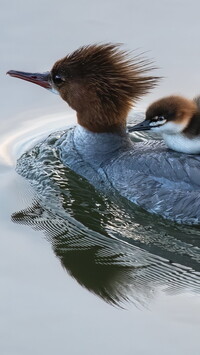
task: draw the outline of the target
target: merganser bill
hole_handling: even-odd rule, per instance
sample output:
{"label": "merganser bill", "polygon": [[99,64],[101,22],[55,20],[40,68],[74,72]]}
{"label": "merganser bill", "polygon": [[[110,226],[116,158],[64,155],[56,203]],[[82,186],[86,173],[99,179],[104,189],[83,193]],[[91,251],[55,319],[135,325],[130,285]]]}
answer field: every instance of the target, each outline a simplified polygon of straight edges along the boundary
{"label": "merganser bill", "polygon": [[120,50],[118,46],[110,44],[84,46],[55,63],[51,71],[43,74],[14,71],[8,71],[9,75],[35,83],[48,89],[57,90],[60,95],[77,113],[78,125],[64,132],[58,140],[53,148],[57,150],[63,164],[85,178],[98,189],[115,192],[148,211],[179,223],[196,224],[200,223],[200,157],[181,154],[167,149],[162,141],[133,142],[126,129],[127,114],[138,99],[156,85],[159,78],[147,75],[149,68],[148,63],[136,57],[131,59],[126,52]]}
{"label": "merganser bill", "polygon": [[167,146],[173,150],[184,153],[191,154],[200,154],[200,97],[198,97],[193,100],[189,100],[180,96],[169,96],[159,100],[150,105],[146,112],[146,119],[142,122],[134,126],[129,129],[130,132],[137,131],[151,130],[153,132],[161,134]]}

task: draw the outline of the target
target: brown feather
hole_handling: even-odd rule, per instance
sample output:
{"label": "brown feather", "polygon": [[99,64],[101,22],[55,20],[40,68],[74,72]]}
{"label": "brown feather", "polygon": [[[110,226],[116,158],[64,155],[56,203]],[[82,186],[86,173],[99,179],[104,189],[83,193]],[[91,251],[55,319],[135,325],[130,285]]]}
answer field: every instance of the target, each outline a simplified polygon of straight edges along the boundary
{"label": "brown feather", "polygon": [[52,77],[58,74],[64,78],[64,83],[57,87],[61,96],[71,107],[77,111],[78,122],[83,126],[94,132],[120,131],[125,128],[127,115],[134,103],[156,85],[159,79],[158,77],[146,75],[151,68],[151,63],[136,56],[131,58],[129,53],[124,51],[120,50],[119,45],[109,44],[93,45],[82,47],[64,58],[56,62],[52,69]]}
{"label": "brown feather", "polygon": [[169,121],[173,120],[173,122],[177,123],[181,123],[185,120],[189,121],[198,108],[193,100],[189,100],[181,96],[173,96],[165,97],[158,100],[149,106],[146,112],[146,119],[150,120],[154,117],[159,116],[163,116]]}
{"label": "brown feather", "polygon": [[164,116],[168,121],[172,121],[177,124],[182,123],[185,127],[182,132],[185,135],[190,138],[200,135],[200,96],[192,100],[187,99],[181,96],[170,96],[161,99],[151,104],[147,110],[146,115],[146,120],[151,120],[155,117],[160,116]]}
{"label": "brown feather", "polygon": [[198,96],[193,99],[193,100],[197,106],[199,113],[200,111],[200,96]]}

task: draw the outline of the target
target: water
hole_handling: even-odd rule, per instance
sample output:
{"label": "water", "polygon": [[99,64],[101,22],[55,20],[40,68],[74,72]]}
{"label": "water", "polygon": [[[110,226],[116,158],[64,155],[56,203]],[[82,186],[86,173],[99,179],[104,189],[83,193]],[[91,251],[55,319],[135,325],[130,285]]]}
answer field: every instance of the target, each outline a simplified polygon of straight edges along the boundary
{"label": "water", "polygon": [[[177,91],[189,96],[195,95],[199,88],[197,76],[200,52],[198,47],[199,7],[198,2],[163,1],[147,5],[144,0],[139,3],[126,1],[123,8],[121,3],[105,2],[104,5],[88,1],[83,7],[80,3],[67,4],[60,1],[60,7],[48,1],[30,3],[22,1],[9,3],[3,1],[1,16],[4,32],[2,32],[2,110],[0,140],[0,192],[1,208],[0,221],[1,229],[0,268],[1,290],[0,353],[4,355],[45,354],[67,353],[72,354],[175,354],[199,354],[200,258],[200,233],[199,228],[176,225],[146,213],[117,197],[112,199],[97,191],[77,175],[62,167],[50,150],[43,161],[50,161],[45,179],[48,188],[39,192],[15,171],[17,159],[51,133],[75,123],[75,116],[59,98],[36,86],[8,78],[3,74],[9,69],[36,71],[48,69],[56,59],[82,44],[98,41],[124,41],[131,50],[137,47],[150,50],[158,65],[162,67],[161,74],[167,76],[162,85],[139,104],[143,108],[156,97]],[[145,138],[138,134],[137,139]]]}

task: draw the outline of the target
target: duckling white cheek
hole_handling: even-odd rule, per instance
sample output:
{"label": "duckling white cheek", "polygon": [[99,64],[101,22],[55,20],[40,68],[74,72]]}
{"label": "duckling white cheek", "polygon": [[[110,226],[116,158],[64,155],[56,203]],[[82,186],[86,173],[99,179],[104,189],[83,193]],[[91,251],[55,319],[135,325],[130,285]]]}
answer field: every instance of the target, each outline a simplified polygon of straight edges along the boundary
{"label": "duckling white cheek", "polygon": [[157,127],[153,127],[152,126],[151,131],[158,133],[175,134],[179,133],[183,131],[185,127],[185,125],[180,123],[176,123],[171,121],[169,122],[167,122],[161,126]]}

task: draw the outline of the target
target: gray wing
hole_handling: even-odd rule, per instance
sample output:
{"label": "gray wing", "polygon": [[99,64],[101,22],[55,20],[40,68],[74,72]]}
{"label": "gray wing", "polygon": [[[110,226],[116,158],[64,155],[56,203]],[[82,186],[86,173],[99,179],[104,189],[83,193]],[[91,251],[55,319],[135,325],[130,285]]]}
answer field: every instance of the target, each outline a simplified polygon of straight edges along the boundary
{"label": "gray wing", "polygon": [[123,154],[111,164],[107,167],[106,171],[107,175],[113,186],[119,193],[131,201],[135,203],[149,212],[158,214],[165,218],[173,220],[180,223],[195,224],[200,222],[200,156],[195,156],[177,153],[166,149],[160,142],[149,142],[146,146],[142,143],[134,144],[134,151],[127,158],[127,153]]}

